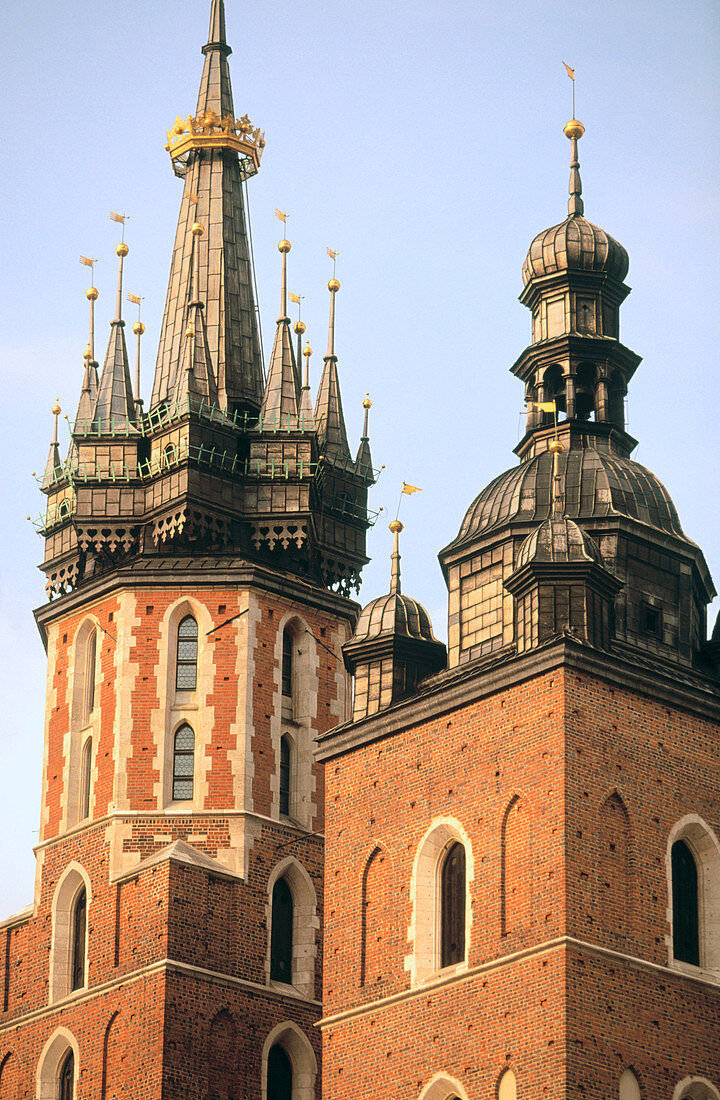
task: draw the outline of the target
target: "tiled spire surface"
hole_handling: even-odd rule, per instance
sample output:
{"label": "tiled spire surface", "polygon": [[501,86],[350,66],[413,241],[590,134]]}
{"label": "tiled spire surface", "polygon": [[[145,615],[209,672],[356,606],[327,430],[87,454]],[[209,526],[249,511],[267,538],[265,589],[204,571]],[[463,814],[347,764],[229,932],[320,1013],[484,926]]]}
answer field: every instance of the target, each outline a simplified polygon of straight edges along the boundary
{"label": "tiled spire surface", "polygon": [[84,431],[90,424],[92,420],[98,393],[98,380],[97,363],[92,360],[89,344],[85,357],[85,366],[83,382],[75,420],[75,431]]}
{"label": "tiled spire surface", "polygon": [[335,297],[340,284],[336,279],[332,279],[328,285],[331,293],[328,351],[324,359],[324,365],[317,396],[315,411],[315,420],[319,446],[324,457],[334,465],[347,466],[352,462],[349,449],[342,405],[337,367],[337,357],[334,350],[335,308]]}
{"label": "tiled spire surface", "polygon": [[104,364],[102,370],[92,419],[96,430],[102,433],[122,428],[128,421],[134,424],[136,418],[127,350],[124,333],[124,321],[115,319],[111,325],[111,332]]}
{"label": "tiled spire surface", "polygon": [[282,256],[282,273],[281,314],[278,319],[276,333],[261,411],[262,423],[269,428],[275,427],[287,430],[296,428],[298,424],[299,395],[298,388],[298,374],[292,344],[290,328],[290,319],[287,314],[287,254],[290,249],[290,243],[284,239],[279,246]]}
{"label": "tiled spire surface", "polygon": [[[193,225],[198,219],[207,229],[200,243],[199,296],[204,303],[208,350],[216,368],[219,404],[225,410],[244,405],[257,410],[262,402],[263,380],[244,202],[242,169],[236,152],[228,148],[191,149],[185,171],[185,183],[174,245],[165,310],[160,335],[151,407],[174,399],[173,385],[178,376],[177,365],[183,356],[190,288]],[[230,50],[225,41],[225,24],[223,0],[213,0],[209,40],[203,50],[205,58],[198,99],[198,115],[209,111],[218,116],[235,115],[227,59]]]}

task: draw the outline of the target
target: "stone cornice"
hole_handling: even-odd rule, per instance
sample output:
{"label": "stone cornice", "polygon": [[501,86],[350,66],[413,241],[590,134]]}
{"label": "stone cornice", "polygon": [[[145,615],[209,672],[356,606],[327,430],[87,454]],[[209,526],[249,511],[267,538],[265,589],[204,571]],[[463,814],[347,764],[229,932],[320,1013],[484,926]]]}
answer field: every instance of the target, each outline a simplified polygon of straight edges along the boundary
{"label": "stone cornice", "polygon": [[473,668],[460,666],[435,678],[414,696],[368,718],[331,729],[317,738],[317,759],[325,761],[429,720],[556,669],[563,668],[589,674],[609,684],[642,694],[677,709],[687,710],[711,721],[720,722],[720,683],[716,687],[706,680],[679,679],[684,670],[665,670],[593,649],[567,637],[562,637],[545,646],[521,656],[511,656],[501,663],[480,662]]}

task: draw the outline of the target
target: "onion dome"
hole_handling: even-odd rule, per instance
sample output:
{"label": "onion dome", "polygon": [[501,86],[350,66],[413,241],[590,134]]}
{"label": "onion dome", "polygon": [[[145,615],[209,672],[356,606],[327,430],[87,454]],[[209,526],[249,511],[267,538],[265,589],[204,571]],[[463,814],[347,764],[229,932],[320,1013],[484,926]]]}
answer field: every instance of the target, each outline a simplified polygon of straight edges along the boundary
{"label": "onion dome", "polygon": [[[560,489],[566,514],[578,521],[615,516],[624,516],[666,533],[686,540],[674,505],[666,489],[652,472],[633,460],[608,452],[587,448],[566,450],[559,467]],[[448,549],[459,548],[461,544],[507,524],[538,523],[548,517],[552,495],[553,455],[546,450],[498,476],[478,495],[467,510],[457,537]]]}
{"label": "onion dome", "polygon": [[364,641],[388,635],[393,635],[436,642],[428,613],[422,605],[410,597],[397,592],[382,596],[371,601],[362,611],[352,641]]}
{"label": "onion dome", "polygon": [[572,520],[565,516],[546,519],[523,542],[518,557],[517,570],[533,561],[546,563],[561,564],[581,562],[602,564],[602,558],[597,544]]}
{"label": "onion dome", "polygon": [[536,278],[540,278],[563,271],[578,271],[605,274],[622,281],[628,273],[629,257],[623,246],[603,230],[585,219],[578,157],[577,142],[584,132],[584,127],[577,119],[571,119],[563,129],[570,142],[572,147],[568,210],[568,217],[561,223],[538,234],[532,242],[523,266],[522,275],[524,286]]}

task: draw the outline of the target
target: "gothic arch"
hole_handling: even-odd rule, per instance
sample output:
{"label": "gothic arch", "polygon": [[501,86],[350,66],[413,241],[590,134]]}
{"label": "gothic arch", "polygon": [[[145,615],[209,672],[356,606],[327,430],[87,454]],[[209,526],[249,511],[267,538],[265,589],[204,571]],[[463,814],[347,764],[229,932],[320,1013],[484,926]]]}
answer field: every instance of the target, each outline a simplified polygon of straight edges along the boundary
{"label": "gothic arch", "polygon": [[287,856],[274,866],[268,878],[268,897],[266,911],[267,942],[266,965],[266,980],[269,984],[271,980],[272,906],[274,886],[281,878],[285,880],[291,892],[293,905],[292,982],[292,987],[309,999],[315,999],[315,967],[317,948],[317,934],[320,926],[317,910],[317,895],[312,881],[308,873],[295,857]]}
{"label": "gothic arch", "polygon": [[501,935],[505,936],[527,927],[531,918],[533,894],[533,875],[531,829],[531,819],[526,798],[516,792],[511,797],[504,812],[501,825],[501,876],[500,889]]}
{"label": "gothic arch", "polygon": [[[82,812],[86,781],[92,787],[92,773],[88,776],[83,773],[84,749],[88,742],[95,744],[98,723],[100,686],[102,681],[101,670],[101,643],[102,635],[98,620],[92,616],[87,616],[78,626],[73,640],[70,661],[71,673],[70,698],[70,728],[66,744],[65,807],[66,825],[71,827],[87,816]],[[91,767],[93,762],[91,749]]]}
{"label": "gothic arch", "polygon": [[468,1100],[468,1095],[463,1086],[454,1078],[442,1073],[436,1073],[425,1086],[419,1095],[418,1100]]}
{"label": "gothic arch", "polygon": [[277,1025],[268,1035],[263,1046],[261,1064],[261,1100],[267,1100],[267,1075],[268,1059],[272,1048],[277,1044],[283,1048],[291,1061],[293,1072],[292,1100],[315,1100],[315,1085],[317,1074],[317,1061],[312,1047],[306,1036],[294,1022],[287,1021]]}
{"label": "gothic arch", "polygon": [[77,1093],[77,1083],[79,1075],[79,1051],[77,1042],[73,1034],[66,1027],[59,1027],[48,1039],[42,1051],[39,1059],[36,1077],[37,1083],[37,1100],[57,1100],[58,1076],[63,1062],[70,1051],[73,1055],[74,1067],[74,1092]]}
{"label": "gothic arch", "polygon": [[666,869],[668,889],[668,902],[667,917],[670,928],[667,940],[670,964],[678,968],[689,967],[693,965],[674,958],[674,951],[672,849],[676,842],[683,841],[691,851],[697,867],[697,928],[699,944],[699,967],[720,974],[720,843],[712,828],[697,814],[688,814],[675,824],[669,834],[666,855]]}
{"label": "gothic arch", "polygon": [[720,1092],[710,1081],[703,1077],[693,1076],[688,1076],[678,1083],[671,1100],[720,1100]]}
{"label": "gothic arch", "polygon": [[210,1023],[208,1031],[208,1087],[210,1100],[231,1100],[234,1092],[237,1037],[237,1029],[233,1016],[226,1007],[215,1015]]}
{"label": "gothic arch", "polygon": [[605,932],[613,932],[620,936],[627,936],[631,909],[632,867],[630,818],[625,803],[617,790],[613,790],[599,808],[596,827],[597,869],[596,886],[600,927]]}
{"label": "gothic arch", "polygon": [[620,1079],[619,1084],[618,1100],[641,1100],[642,1096],[640,1084],[636,1075],[632,1069],[626,1068]]}
{"label": "gothic arch", "polygon": [[506,1068],[501,1073],[498,1079],[496,1092],[497,1100],[516,1100],[517,1094],[517,1083],[514,1071],[510,1068]]}
{"label": "gothic arch", "polygon": [[19,1064],[18,1059],[13,1051],[8,1051],[0,1061],[0,1094],[4,1100],[19,1100],[23,1091],[19,1079]]}
{"label": "gothic arch", "polygon": [[108,1100],[109,1089],[116,1084],[120,1089],[120,1077],[116,1083],[114,1070],[118,1068],[113,1063],[114,1048],[121,1045],[118,1042],[118,1033],[120,1026],[119,1018],[121,1014],[119,1010],[112,1013],[106,1027],[103,1038],[102,1061],[101,1092],[101,1100]]}
{"label": "gothic arch", "polygon": [[411,883],[412,919],[408,937],[411,949],[405,961],[406,969],[410,970],[413,985],[433,977],[440,968],[440,936],[441,930],[440,873],[445,855],[455,842],[462,844],[465,851],[465,887],[466,891],[464,960],[456,965],[459,970],[467,967],[471,934],[472,912],[470,896],[471,884],[474,878],[474,864],[470,840],[461,823],[453,818],[436,818],[427,830],[418,847],[414,860]]}
{"label": "gothic arch", "polygon": [[[278,623],[274,655],[276,663],[275,685],[277,702],[271,724],[271,734],[276,765],[272,783],[273,815],[280,816],[280,775],[281,741],[284,736],[291,740],[293,748],[293,765],[291,807],[290,816],[306,827],[311,827],[315,812],[315,781],[313,771],[313,743],[311,727],[317,712],[317,672],[319,660],[316,644],[309,626],[294,608],[285,614]],[[292,664],[289,675],[285,667],[284,640],[289,637]],[[283,686],[288,674],[290,682],[289,696]]]}
{"label": "gothic arch", "polygon": [[[73,931],[72,927],[74,908],[80,893],[84,889],[85,893],[86,913],[89,913],[92,895],[90,879],[84,868],[74,860],[70,862],[56,885],[51,908],[52,934],[49,973],[49,1000],[51,1004],[66,997],[72,992],[71,958],[73,947]],[[86,988],[88,981],[88,937],[86,932],[84,948],[84,982],[82,988]]]}
{"label": "gothic arch", "polygon": [[384,845],[379,844],[374,847],[366,860],[361,879],[361,936],[360,985],[369,987],[388,976],[392,962],[388,957],[388,941],[391,935],[392,924],[389,911],[393,892],[392,866],[389,854]]}

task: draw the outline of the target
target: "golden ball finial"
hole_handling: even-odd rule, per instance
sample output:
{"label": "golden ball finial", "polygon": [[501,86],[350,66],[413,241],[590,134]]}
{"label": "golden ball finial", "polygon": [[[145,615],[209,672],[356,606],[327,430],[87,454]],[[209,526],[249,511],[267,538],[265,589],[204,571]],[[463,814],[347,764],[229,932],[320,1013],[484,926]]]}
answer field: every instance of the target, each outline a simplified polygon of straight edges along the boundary
{"label": "golden ball finial", "polygon": [[122,241],[116,248],[116,254],[120,257],[124,257],[128,255],[129,249],[128,245]]}
{"label": "golden ball finial", "polygon": [[294,332],[299,335],[305,334],[306,329],[306,324],[299,319],[294,326]]}
{"label": "golden ball finial", "polygon": [[56,398],[56,401],[51,411],[53,415],[59,415],[62,411],[61,407],[59,403],[59,398]]}
{"label": "golden ball finial", "polygon": [[340,283],[335,277],[328,282],[328,288],[332,293],[337,292],[340,288]]}
{"label": "golden ball finial", "polygon": [[302,353],[304,356],[309,358],[312,354],[312,349],[308,341],[306,341],[306,345]]}
{"label": "golden ball finial", "polygon": [[99,293],[96,288],[91,286],[86,292],[86,297],[91,301],[95,301],[99,298]]}
{"label": "golden ball finial", "polygon": [[402,532],[403,528],[402,522],[396,519],[392,521],[389,525],[389,529],[393,534]]}
{"label": "golden ball finial", "polygon": [[85,361],[92,361],[92,353],[90,347],[89,342],[83,356]]}
{"label": "golden ball finial", "polygon": [[198,237],[203,235],[205,231],[204,226],[200,223],[196,221],[193,225],[191,229],[192,235]]}
{"label": "golden ball finial", "polygon": [[372,403],[369,397],[369,393],[367,393],[365,398],[362,404],[364,409],[369,409],[372,407]]}
{"label": "golden ball finial", "polygon": [[189,325],[186,330],[185,334],[186,338],[191,339],[195,337],[195,332],[193,326]]}
{"label": "golden ball finial", "polygon": [[133,326],[133,333],[137,335],[142,335],[145,331],[145,325],[141,321],[137,321]]}
{"label": "golden ball finial", "polygon": [[289,241],[284,239],[279,242],[278,247],[279,251],[284,254],[289,252],[291,249],[291,245]]}
{"label": "golden ball finial", "polygon": [[582,123],[578,120],[573,118],[566,123],[563,129],[564,133],[568,139],[579,139],[583,136],[585,129]]}
{"label": "golden ball finial", "polygon": [[555,454],[559,454],[563,452],[565,448],[562,442],[558,439],[553,439],[549,444],[548,448],[551,453]]}

